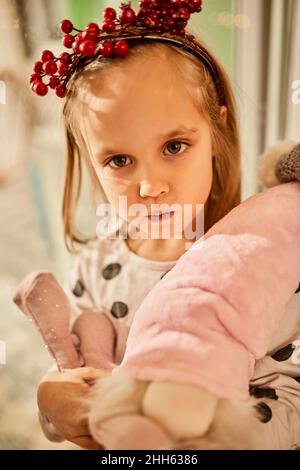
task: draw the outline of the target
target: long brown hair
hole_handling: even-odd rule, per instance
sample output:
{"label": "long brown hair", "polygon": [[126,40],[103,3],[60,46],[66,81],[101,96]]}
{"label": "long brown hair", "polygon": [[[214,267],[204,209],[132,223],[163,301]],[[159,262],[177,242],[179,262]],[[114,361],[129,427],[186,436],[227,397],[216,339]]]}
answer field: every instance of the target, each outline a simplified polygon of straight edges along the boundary
{"label": "long brown hair", "polygon": [[[63,119],[66,131],[67,149],[67,163],[62,212],[64,227],[64,236],[66,247],[70,253],[77,253],[75,244],[86,244],[90,239],[84,239],[77,234],[75,227],[75,214],[81,191],[82,181],[82,164],[85,163],[89,172],[95,193],[101,194],[102,200],[107,200],[90,162],[86,145],[79,130],[78,121],[78,93],[82,91],[89,81],[99,80],[101,72],[109,67],[121,67],[123,61],[133,60],[137,57],[153,54],[163,55],[182,79],[182,82],[195,102],[199,110],[206,119],[210,126],[213,145],[213,181],[211,191],[206,203],[205,232],[239,203],[241,199],[240,140],[237,122],[236,107],[230,81],[223,67],[201,39],[197,38],[198,42],[207,52],[219,76],[219,82],[217,88],[208,71],[201,61],[186,51],[175,46],[163,44],[158,42],[144,42],[130,48],[129,54],[125,58],[103,59],[99,61],[94,61],[83,70],[75,73],[69,83],[68,89],[63,108]],[[223,104],[227,109],[227,120],[225,124],[220,115],[220,108]]]}

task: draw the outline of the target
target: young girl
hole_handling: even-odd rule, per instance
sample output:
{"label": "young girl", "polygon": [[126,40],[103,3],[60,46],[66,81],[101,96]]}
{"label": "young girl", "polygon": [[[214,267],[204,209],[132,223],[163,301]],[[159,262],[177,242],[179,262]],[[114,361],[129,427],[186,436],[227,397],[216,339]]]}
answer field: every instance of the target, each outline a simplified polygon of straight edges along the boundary
{"label": "young girl", "polygon": [[[153,205],[192,204],[194,218],[196,204],[205,204],[205,231],[240,202],[240,150],[235,108],[229,82],[219,63],[210,56],[221,77],[225,100],[220,104],[213,82],[203,64],[190,54],[173,46],[154,42],[140,44],[131,49],[126,58],[95,62],[74,77],[64,104],[64,114],[68,146],[68,159],[63,208],[66,242],[72,251],[72,243],[80,241],[74,232],[74,194],[80,190],[81,165],[83,160],[87,163],[92,179],[107,201],[118,211],[119,196],[126,196],[128,208],[135,203],[145,204],[149,215]],[[77,313],[82,309],[97,308],[108,316],[116,331],[116,363],[121,362],[129,329],[135,312],[149,291],[176,262],[185,251],[187,241],[183,238],[171,239],[142,239],[121,238],[117,237],[91,241],[75,261],[66,290]],[[40,405],[52,416],[47,407],[57,406],[50,391],[48,404],[41,395],[48,393],[44,383],[39,394]],[[60,376],[61,398],[65,396],[64,386],[75,376],[72,372],[64,375],[64,383]],[[64,413],[58,412],[60,423],[55,423],[60,430],[67,418]],[[76,377],[84,377],[83,369],[76,372]],[[126,222],[131,224],[134,217],[129,217]],[[76,437],[76,422],[72,432]],[[70,433],[63,433],[70,439]]]}
{"label": "young girl", "polygon": [[[141,223],[142,229],[132,237],[119,237],[121,230],[117,226],[115,238],[108,236],[88,241],[86,246],[76,258],[69,276],[66,291],[77,315],[84,309],[96,309],[110,321],[115,337],[115,363],[119,364],[123,357],[128,333],[136,311],[148,293],[172,267],[198,237],[187,238],[185,229],[179,231],[173,207],[181,214],[186,203],[192,209],[181,227],[191,226],[195,232],[199,204],[204,206],[204,233],[240,202],[240,147],[235,106],[231,87],[225,72],[219,62],[199,38],[199,44],[218,74],[219,80],[217,85],[204,63],[188,52],[175,46],[155,41],[143,42],[132,47],[126,57],[95,61],[75,73],[70,80],[63,110],[68,149],[67,171],[63,204],[63,215],[66,245],[71,252],[75,252],[75,243],[84,244],[75,231],[75,210],[81,188],[82,164],[86,164],[95,188],[100,193],[102,201],[111,205],[127,228]],[[42,415],[46,416],[64,438],[86,448],[102,448],[90,437],[86,417],[86,398],[94,381],[111,372],[87,368],[72,371],[48,373],[40,385],[38,392],[38,404]],[[129,210],[136,204],[143,205],[145,218],[138,217]],[[170,211],[166,221],[160,216],[150,217],[151,213],[166,211],[166,204]],[[162,232],[167,223],[173,236],[164,239]],[[126,210],[120,208],[120,197],[126,197]],[[160,231],[158,237],[153,237],[153,225]],[[270,409],[265,402],[262,411],[266,416]],[[300,396],[298,384],[294,381],[295,395]],[[261,396],[274,398],[269,392]]]}

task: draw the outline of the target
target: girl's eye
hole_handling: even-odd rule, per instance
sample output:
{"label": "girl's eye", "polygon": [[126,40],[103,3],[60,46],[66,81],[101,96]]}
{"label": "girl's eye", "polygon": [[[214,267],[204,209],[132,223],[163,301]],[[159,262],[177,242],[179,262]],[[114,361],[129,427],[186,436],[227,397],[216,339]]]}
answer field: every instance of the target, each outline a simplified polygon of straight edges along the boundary
{"label": "girl's eye", "polygon": [[189,147],[189,144],[186,143],[181,141],[171,141],[173,142],[169,142],[166,147],[167,148],[170,150],[172,155],[174,155],[178,154],[180,149],[182,145],[186,145],[184,146]]}
{"label": "girl's eye", "polygon": [[[112,168],[123,168],[125,166],[124,161],[126,162],[126,159],[129,157],[123,156],[115,156],[109,161],[108,161],[106,165],[110,166]],[[111,166],[111,163],[114,162],[116,166]]]}
{"label": "girl's eye", "polygon": [[[128,165],[125,164],[128,157],[120,155],[121,156],[116,156],[111,158],[106,164],[105,166],[109,166],[114,169],[118,169],[123,168]],[[173,141],[168,143],[166,147],[170,150],[170,155],[175,155],[179,154],[179,150],[181,149],[182,145],[186,145],[184,146],[188,147],[191,145],[181,141]],[[115,166],[110,165],[113,162]]]}

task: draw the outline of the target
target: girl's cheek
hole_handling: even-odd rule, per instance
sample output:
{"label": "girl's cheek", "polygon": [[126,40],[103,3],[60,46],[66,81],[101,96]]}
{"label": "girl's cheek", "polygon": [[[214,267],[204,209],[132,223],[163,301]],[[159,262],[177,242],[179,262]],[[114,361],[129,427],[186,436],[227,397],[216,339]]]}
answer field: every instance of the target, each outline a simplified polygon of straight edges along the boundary
{"label": "girl's cheek", "polygon": [[109,199],[115,195],[121,194],[122,190],[122,185],[118,178],[114,177],[113,176],[106,173],[102,173],[99,175],[98,173],[98,176],[99,182],[103,189]]}
{"label": "girl's cheek", "polygon": [[106,188],[113,193],[122,194],[127,192],[132,185],[132,182],[123,175],[125,174],[119,175],[117,171],[113,171],[106,167],[99,171],[97,173],[101,186]]}
{"label": "girl's cheek", "polygon": [[116,178],[101,178],[100,183],[109,202],[113,206],[117,213],[123,217],[127,216],[128,211],[131,205],[137,202],[134,196],[135,192],[132,184],[127,184],[123,181],[120,181]]}

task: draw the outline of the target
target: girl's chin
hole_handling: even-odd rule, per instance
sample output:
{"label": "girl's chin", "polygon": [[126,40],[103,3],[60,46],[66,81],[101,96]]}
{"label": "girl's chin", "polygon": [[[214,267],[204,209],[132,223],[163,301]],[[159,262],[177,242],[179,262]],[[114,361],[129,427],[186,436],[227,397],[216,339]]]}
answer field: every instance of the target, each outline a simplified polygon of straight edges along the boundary
{"label": "girl's chin", "polygon": [[181,226],[175,230],[175,225],[171,221],[167,222],[146,220],[142,223],[138,223],[132,222],[127,227],[128,232],[131,237],[136,234],[136,238],[145,237],[151,239],[173,239],[176,237],[178,239],[184,238],[182,237],[183,230]]}

